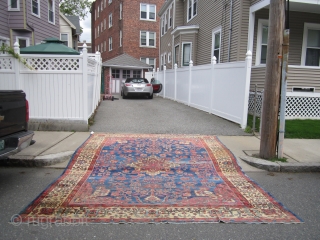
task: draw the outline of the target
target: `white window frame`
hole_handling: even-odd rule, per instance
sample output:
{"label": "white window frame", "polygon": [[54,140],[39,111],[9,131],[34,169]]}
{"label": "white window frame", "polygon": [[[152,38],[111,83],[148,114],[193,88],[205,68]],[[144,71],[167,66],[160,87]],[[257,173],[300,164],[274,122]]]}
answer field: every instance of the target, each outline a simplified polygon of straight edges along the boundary
{"label": "white window frame", "polygon": [[119,46],[122,47],[122,30],[120,30],[119,33]]}
{"label": "white window frame", "polygon": [[121,1],[120,6],[120,11],[119,9],[120,13],[118,14],[120,14],[119,18],[121,21],[122,18],[123,6]]}
{"label": "white window frame", "polygon": [[161,30],[161,35],[162,37],[165,33],[165,21],[164,17],[165,19],[164,14],[161,18],[161,27],[160,32]]}
{"label": "white window frame", "polygon": [[171,13],[172,9],[172,5],[170,5],[168,12],[168,28],[169,30],[172,26],[172,19],[173,17]]}
{"label": "white window frame", "polygon": [[30,39],[28,37],[16,36],[16,42],[19,43],[19,39],[26,40],[26,47],[30,46]]}
{"label": "white window frame", "polygon": [[104,30],[106,30],[106,19],[104,19]]}
{"label": "white window frame", "polygon": [[20,11],[20,0],[17,0],[17,8],[12,8],[11,5],[11,0],[8,0],[8,11]]}
{"label": "white window frame", "polygon": [[69,33],[60,33],[60,40],[63,41],[61,37],[63,35],[67,35],[67,45],[69,48]]}
{"label": "white window frame", "polygon": [[104,41],[104,51],[106,51],[106,41]]}
{"label": "white window frame", "polygon": [[106,8],[106,0],[104,0],[104,8]]}
{"label": "white window frame", "polygon": [[[31,13],[32,15],[37,17],[40,18],[40,14],[41,10],[40,5],[40,0],[31,0]],[[33,2],[36,1],[37,1],[38,9],[38,14],[35,14],[33,11]]]}
{"label": "white window frame", "polygon": [[168,22],[167,15],[168,17],[167,12],[167,10],[164,15],[164,35],[168,30]]}
{"label": "white window frame", "polygon": [[[156,16],[157,14],[156,9],[156,5],[154,4],[150,4],[140,3],[140,20],[151,21],[156,21]],[[154,6],[155,10],[154,15],[154,19],[150,19],[149,17],[150,13],[150,6]],[[142,6],[145,5],[146,7],[146,18],[141,18],[141,14]]]}
{"label": "white window frame", "polygon": [[100,25],[101,32],[102,34],[103,30],[103,22],[101,22],[101,27]]}
{"label": "white window frame", "polygon": [[171,63],[171,59],[172,61],[171,56],[171,52],[168,53],[168,58],[167,62],[170,63]]}
{"label": "white window frame", "polygon": [[267,64],[261,63],[261,58],[262,40],[262,34],[263,26],[265,25],[269,26],[269,20],[267,19],[259,19],[258,22],[257,42],[256,47],[256,56],[255,65],[265,65]]}
{"label": "white window frame", "polygon": [[112,37],[109,37],[109,51],[112,51],[113,49],[112,41]]}
{"label": "white window frame", "polygon": [[[140,42],[139,40],[140,47],[145,47],[156,48],[156,32],[144,31],[140,31]],[[141,38],[142,32],[146,32],[146,45],[141,45]],[[149,43],[150,38],[149,37],[150,33],[154,33],[154,46],[150,46]]]}
{"label": "white window frame", "polygon": [[98,6],[97,11],[97,15],[98,13],[97,17],[99,18],[100,14],[100,6]]}
{"label": "white window frame", "polygon": [[[301,64],[302,66],[306,66],[305,63],[306,59],[307,48],[308,30],[316,30],[320,31],[320,24],[314,23],[304,23],[303,41],[302,47],[301,60]],[[316,67],[318,66],[307,66],[308,67]],[[319,62],[319,66],[317,67],[320,67],[320,63]]]}
{"label": "white window frame", "polygon": [[112,17],[112,13],[110,13],[108,18],[109,20],[109,28],[111,28],[113,24],[112,20],[113,22]]}
{"label": "white window frame", "polygon": [[100,25],[97,26],[98,30],[98,35],[97,35],[99,38],[100,34]]}
{"label": "white window frame", "polygon": [[109,6],[112,2],[112,0],[108,0],[108,1]]}
{"label": "white window frame", "polygon": [[50,16],[49,1],[51,0],[48,0],[48,22],[52,24],[55,24],[55,1],[54,0],[50,1],[52,2],[52,9],[53,19],[52,23],[50,20]]}
{"label": "white window frame", "polygon": [[214,55],[215,39],[215,35],[218,33],[220,33],[220,41],[219,54],[219,58],[217,59],[217,63],[220,63],[221,59],[221,34],[222,30],[221,32],[222,28],[220,27],[216,28],[212,31],[212,42],[211,55],[211,59]]}
{"label": "white window frame", "polygon": [[[189,66],[189,63],[192,58],[192,51],[193,45],[192,47],[192,42],[182,42],[181,57],[181,67],[187,67]],[[189,45],[190,43],[190,58],[188,64],[188,65],[184,65],[184,45]]]}
{"label": "white window frame", "polygon": [[[187,22],[191,21],[197,14],[198,10],[197,12],[198,4],[198,0],[187,0],[188,1],[187,8]],[[188,5],[190,5],[190,1],[191,1],[191,15],[189,18],[189,10],[190,6]],[[196,2],[196,12],[194,15],[194,5]]]}
{"label": "white window frame", "polygon": [[[177,59],[176,58],[177,55],[178,57],[179,58],[180,44],[176,44],[174,47],[174,54],[173,52],[174,56],[174,60],[173,58],[174,64],[178,63],[176,64],[179,65],[179,59]],[[178,46],[178,52],[176,55],[176,49]]]}

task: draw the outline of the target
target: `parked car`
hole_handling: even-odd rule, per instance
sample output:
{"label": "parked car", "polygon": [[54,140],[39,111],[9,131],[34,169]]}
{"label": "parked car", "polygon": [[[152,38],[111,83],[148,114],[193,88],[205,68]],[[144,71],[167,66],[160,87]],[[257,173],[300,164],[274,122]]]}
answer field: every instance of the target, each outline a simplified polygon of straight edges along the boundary
{"label": "parked car", "polygon": [[29,113],[29,109],[28,102],[26,99],[26,95],[23,91],[19,90],[0,90],[0,159],[5,159],[14,154],[22,150],[35,142],[32,140],[34,132],[28,130]]}
{"label": "parked car", "polygon": [[153,88],[151,83],[149,83],[147,79],[143,78],[127,78],[123,84],[122,82],[121,91],[121,95],[123,98],[124,99],[130,96],[146,96],[150,99],[154,98],[153,97]]}
{"label": "parked car", "polygon": [[151,83],[153,87],[153,93],[160,93],[162,90],[162,83],[158,80],[157,80],[154,78],[152,78],[151,81]]}

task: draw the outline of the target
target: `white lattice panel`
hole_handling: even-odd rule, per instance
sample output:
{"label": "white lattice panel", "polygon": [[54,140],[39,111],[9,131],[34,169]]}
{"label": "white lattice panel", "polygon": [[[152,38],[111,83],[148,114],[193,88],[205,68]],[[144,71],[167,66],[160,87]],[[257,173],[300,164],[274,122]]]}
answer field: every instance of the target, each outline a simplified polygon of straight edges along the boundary
{"label": "white lattice panel", "polygon": [[91,73],[95,73],[96,61],[94,59],[88,58],[88,63],[87,64],[88,68],[88,72]]}
{"label": "white lattice panel", "polygon": [[[256,109],[256,115],[259,116],[261,115],[262,111],[262,104],[263,92],[257,92]],[[254,104],[255,92],[250,92],[249,95],[248,114],[249,113],[253,115],[254,113]]]}
{"label": "white lattice panel", "polygon": [[9,57],[4,57],[0,56],[0,70],[12,70],[13,68],[13,58]]}
{"label": "white lattice panel", "polygon": [[42,58],[36,57],[38,58],[27,58],[26,60],[28,65],[32,67],[33,69],[37,70],[50,71],[54,70],[71,71],[79,70],[80,68],[80,63],[79,65],[80,60],[77,58]]}
{"label": "white lattice panel", "polygon": [[[286,108],[285,115],[286,119],[293,119],[314,118],[320,118],[320,97],[316,96],[315,97],[309,96],[286,96]],[[257,96],[256,107],[256,116],[260,116],[262,112],[262,94],[258,92]],[[250,92],[249,98],[248,109],[248,113],[253,114],[254,112],[254,92]]]}
{"label": "white lattice panel", "polygon": [[305,97],[291,96],[287,96],[286,101],[286,117],[295,118],[320,118],[320,97]]}

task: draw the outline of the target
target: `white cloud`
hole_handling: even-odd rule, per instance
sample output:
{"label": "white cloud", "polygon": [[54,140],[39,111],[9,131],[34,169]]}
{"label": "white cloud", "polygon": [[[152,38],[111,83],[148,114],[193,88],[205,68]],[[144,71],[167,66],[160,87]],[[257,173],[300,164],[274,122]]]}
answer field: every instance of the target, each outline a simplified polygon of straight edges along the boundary
{"label": "white cloud", "polygon": [[85,19],[80,21],[80,26],[81,26],[83,31],[81,35],[80,36],[80,40],[82,43],[85,39],[87,43],[91,43],[91,15],[92,14],[88,13]]}

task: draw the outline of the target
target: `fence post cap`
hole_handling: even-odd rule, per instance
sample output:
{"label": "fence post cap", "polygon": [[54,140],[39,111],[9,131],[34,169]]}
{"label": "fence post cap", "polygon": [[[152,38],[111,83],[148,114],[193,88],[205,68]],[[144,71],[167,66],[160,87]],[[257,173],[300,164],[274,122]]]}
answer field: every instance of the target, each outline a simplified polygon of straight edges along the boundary
{"label": "fence post cap", "polygon": [[211,60],[212,60],[212,64],[216,64],[217,59],[214,55]]}
{"label": "fence post cap", "polygon": [[178,66],[176,62],[174,65],[174,69],[177,69]]}
{"label": "fence post cap", "polygon": [[193,66],[193,62],[194,61],[190,60],[189,65],[191,68]]}

